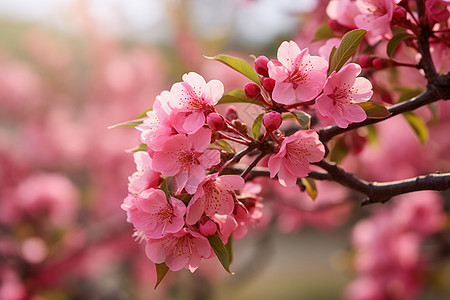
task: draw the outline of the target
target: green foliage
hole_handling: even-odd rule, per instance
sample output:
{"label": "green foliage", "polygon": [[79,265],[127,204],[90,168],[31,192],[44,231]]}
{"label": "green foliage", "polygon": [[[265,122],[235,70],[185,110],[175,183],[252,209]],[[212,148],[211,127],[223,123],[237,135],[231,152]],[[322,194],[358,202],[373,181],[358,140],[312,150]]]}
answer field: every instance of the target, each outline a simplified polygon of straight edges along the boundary
{"label": "green foliage", "polygon": [[330,54],[330,63],[329,67],[328,74],[329,75],[334,71],[338,72],[347,61],[356,51],[363,38],[367,31],[362,29],[356,29],[346,33],[343,37],[339,46],[335,52]]}
{"label": "green foliage", "polygon": [[325,22],[321,24],[316,31],[313,39],[312,42],[320,41],[321,40],[327,40],[327,39],[335,37],[333,30],[332,30],[327,22]]}
{"label": "green foliage", "polygon": [[108,129],[112,129],[118,127],[135,127],[143,123],[143,118],[139,119],[138,119],[127,121],[120,123],[107,127]]}
{"label": "green foliage", "polygon": [[229,153],[236,153],[236,151],[233,146],[230,145],[227,141],[220,139],[215,141],[220,147],[222,149],[226,152]]}
{"label": "green foliage", "polygon": [[330,160],[338,164],[346,157],[350,150],[350,149],[346,143],[344,137],[342,137],[337,140],[331,152],[330,156]]}
{"label": "green foliage", "polygon": [[372,119],[383,119],[387,117],[391,114],[387,109],[387,108],[379,104],[372,102],[364,102],[360,103],[356,103],[363,108],[367,115],[367,118]]}
{"label": "green foliage", "polygon": [[220,262],[224,268],[227,272],[232,273],[229,268],[230,264],[230,258],[231,256],[229,251],[222,241],[219,235],[217,233],[215,234],[207,237],[209,242],[211,246],[218,258]]}
{"label": "green foliage", "polygon": [[386,50],[386,52],[389,58],[392,58],[392,55],[394,51],[402,41],[408,38],[412,37],[412,35],[405,32],[404,32],[394,35],[392,38],[388,43]]}
{"label": "green foliage", "polygon": [[425,144],[428,138],[428,131],[427,127],[425,123],[419,116],[412,112],[404,112],[403,115],[416,134],[421,144]]}
{"label": "green foliage", "polygon": [[251,99],[245,96],[245,92],[242,90],[238,89],[234,89],[224,94],[220,100],[219,99],[218,104],[242,103],[248,103],[263,106],[263,104],[259,101]]}
{"label": "green foliage", "polygon": [[299,124],[303,129],[309,129],[311,125],[311,116],[308,114],[302,111],[295,111],[291,112],[292,115]]}
{"label": "green foliage", "polygon": [[314,179],[313,179],[309,177],[303,177],[305,178],[301,178],[301,181],[304,186],[305,186],[306,190],[306,191],[313,201],[315,200],[318,194],[318,192]]}
{"label": "green foliage", "polygon": [[134,148],[125,150],[125,152],[130,153],[138,152],[139,151],[146,151],[148,147],[147,144],[143,143],[141,143],[141,144]]}
{"label": "green foliage", "polygon": [[252,129],[252,134],[255,139],[258,139],[259,137],[260,132],[262,124],[262,118],[264,114],[265,113],[260,113],[262,114],[258,115],[253,124]]}
{"label": "green foliage", "polygon": [[165,263],[161,263],[159,264],[155,264],[156,268],[157,277],[157,281],[154,288],[155,290],[157,287],[161,282],[166,275],[169,269]]}
{"label": "green foliage", "polygon": [[145,118],[147,116],[147,112],[154,110],[152,108],[148,108],[139,113],[137,117],[135,118],[138,119]]}
{"label": "green foliage", "polygon": [[221,62],[227,65],[245,76],[254,82],[258,84],[259,84],[259,77],[249,63],[248,63],[244,60],[239,58],[227,55],[225,55],[221,54],[213,57],[206,57],[205,55],[206,58],[216,60]]}

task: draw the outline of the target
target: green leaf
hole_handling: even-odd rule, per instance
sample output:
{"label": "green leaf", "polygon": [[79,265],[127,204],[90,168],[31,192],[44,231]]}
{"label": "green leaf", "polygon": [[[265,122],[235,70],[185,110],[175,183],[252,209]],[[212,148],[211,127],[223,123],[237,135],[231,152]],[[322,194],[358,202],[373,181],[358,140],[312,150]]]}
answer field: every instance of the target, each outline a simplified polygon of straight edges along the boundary
{"label": "green leaf", "polygon": [[205,56],[206,58],[216,60],[221,62],[227,65],[245,76],[251,80],[258,84],[260,83],[259,77],[249,63],[242,59],[235,57],[221,54],[213,57],[209,57]]}
{"label": "green leaf", "polygon": [[170,196],[174,195],[173,187],[172,182],[172,177],[168,176],[163,181],[160,188],[163,190],[166,195],[166,198],[169,203]]}
{"label": "green leaf", "polygon": [[331,149],[330,160],[338,164],[346,157],[350,150],[350,149],[345,142],[344,138],[341,138],[337,140],[332,150]]}
{"label": "green leaf", "polygon": [[360,103],[356,103],[363,108],[367,115],[367,118],[372,119],[383,119],[391,115],[387,108],[379,104],[372,102],[364,102]]}
{"label": "green leaf", "polygon": [[392,55],[394,51],[402,41],[410,37],[412,37],[412,35],[405,32],[401,33],[399,33],[393,36],[391,40],[389,41],[387,45],[386,52],[389,58],[392,58]]}
{"label": "green leaf", "polygon": [[378,141],[378,135],[376,127],[372,125],[368,125],[367,127],[366,125],[367,130],[367,134],[366,136],[367,140],[370,145],[375,145]]}
{"label": "green leaf", "polygon": [[125,150],[125,152],[130,153],[132,153],[140,151],[146,151],[148,147],[147,144],[143,143],[141,143],[141,144],[134,148],[129,149]]}
{"label": "green leaf", "polygon": [[221,239],[219,235],[217,233],[215,234],[207,237],[209,242],[211,246],[218,258],[220,262],[224,268],[227,272],[232,273],[229,268],[230,264],[230,255],[227,249]]}
{"label": "green leaf", "polygon": [[264,114],[265,113],[260,113],[262,114],[258,115],[253,124],[252,129],[252,133],[254,138],[257,139],[259,138],[259,136],[262,124],[262,118]]}
{"label": "green leaf", "polygon": [[311,125],[311,116],[308,114],[302,111],[292,111],[291,113],[296,120],[303,129],[309,129]]}
{"label": "green leaf", "polygon": [[176,198],[182,201],[186,204],[188,204],[191,199],[194,196],[192,195],[187,193],[183,193],[183,194],[173,196]]}
{"label": "green leaf", "polygon": [[302,183],[305,187],[308,194],[312,199],[313,201],[316,199],[318,192],[314,179],[313,179],[309,177],[300,178]]}
{"label": "green leaf", "polygon": [[137,119],[124,122],[107,127],[108,129],[112,129],[118,127],[135,127],[143,123],[143,118],[139,119]]}
{"label": "green leaf", "polygon": [[227,244],[225,244],[225,246],[228,252],[229,256],[229,259],[230,265],[233,259],[232,243],[233,241],[233,234],[230,234],[229,238],[228,239]]}
{"label": "green leaf", "polygon": [[428,137],[428,131],[427,127],[425,123],[419,116],[412,112],[407,112],[403,113],[403,115],[406,119],[416,134],[421,144],[423,144],[427,141]]}
{"label": "green leaf", "polygon": [[156,268],[157,277],[157,281],[154,288],[155,290],[157,287],[161,282],[168,272],[169,269],[165,263],[161,263],[159,264],[155,264]]}
{"label": "green leaf", "polygon": [[216,140],[216,142],[222,149],[228,153],[236,153],[236,151],[233,146],[230,145],[227,141],[220,139],[221,140]]}
{"label": "green leaf", "polygon": [[293,114],[289,112],[290,113],[283,113],[282,116],[282,120],[293,119],[295,118]]}
{"label": "green leaf", "polygon": [[330,62],[329,70],[327,71],[329,76],[334,70],[339,71],[342,67],[347,61],[356,51],[359,45],[367,31],[363,29],[356,29],[346,33],[343,37],[337,50],[335,54]]}
{"label": "green leaf", "polygon": [[238,89],[234,89],[224,94],[217,104],[241,103],[248,103],[263,106],[263,104],[259,101],[251,99],[245,96],[245,92],[242,90]]}
{"label": "green leaf", "polygon": [[[336,53],[337,49],[334,45],[330,53],[328,61],[329,61],[330,64],[333,59]],[[329,71],[330,69],[328,71],[330,73],[333,71]],[[328,67],[330,68],[330,66]]]}
{"label": "green leaf", "polygon": [[313,39],[312,42],[323,40],[324,40],[335,37],[333,30],[332,30],[327,22],[325,22],[321,24],[316,31]]}
{"label": "green leaf", "polygon": [[397,87],[393,90],[400,93],[400,96],[397,102],[398,103],[406,101],[411,99],[419,95],[423,92],[423,89],[414,87]]}
{"label": "green leaf", "polygon": [[151,108],[150,108],[143,110],[136,118],[136,119],[145,118],[147,116],[147,112],[154,110]]}

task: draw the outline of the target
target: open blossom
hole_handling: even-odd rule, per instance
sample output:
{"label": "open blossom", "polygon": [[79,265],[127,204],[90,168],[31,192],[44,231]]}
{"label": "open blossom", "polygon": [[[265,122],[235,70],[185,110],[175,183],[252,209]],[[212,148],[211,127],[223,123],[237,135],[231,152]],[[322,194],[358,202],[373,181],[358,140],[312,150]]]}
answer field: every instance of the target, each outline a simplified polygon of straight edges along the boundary
{"label": "open blossom", "polygon": [[172,136],[165,142],[160,151],[155,152],[153,156],[153,169],[160,172],[165,176],[173,176],[173,182],[176,193],[180,193],[184,188],[188,193],[192,194],[196,191],[198,186],[206,176],[206,170],[220,162],[220,153],[216,150],[207,149],[211,140],[211,130],[202,128],[194,134],[188,136],[180,134]]}
{"label": "open blossom", "polygon": [[356,26],[354,20],[355,16],[359,14],[360,12],[357,6],[355,1],[351,0],[331,0],[326,8],[326,12],[329,18],[337,21],[341,24],[349,28],[355,28]]}
{"label": "open blossom", "polygon": [[306,177],[310,171],[309,163],[313,162],[317,162],[323,159],[325,152],[324,145],[319,141],[317,133],[313,130],[308,130],[304,131],[299,131],[292,135],[284,139],[278,152],[270,157],[268,163],[271,178],[274,178],[278,173],[278,181],[284,186],[292,186],[296,184],[297,178]]}
{"label": "open blossom", "polygon": [[360,11],[360,13],[355,18],[355,23],[358,28],[364,29],[368,30],[368,34],[369,42],[373,44],[379,41],[383,36],[389,38],[392,34],[391,30],[390,25],[392,19],[394,7],[394,0],[356,0],[356,4]]}
{"label": "open blossom", "polygon": [[153,110],[148,112],[147,111],[147,116],[142,123],[135,128],[141,131],[141,142],[146,144],[150,152],[159,151],[167,138],[177,133],[173,128],[169,115],[170,116],[172,110],[170,106],[169,107],[170,98],[173,97],[171,93],[167,91],[163,91],[156,99],[153,105]]}
{"label": "open blossom", "polygon": [[152,169],[152,160],[147,152],[142,151],[134,152],[134,159],[137,169],[138,170],[129,177],[129,185],[128,189],[130,193],[137,194],[149,188],[154,188],[159,185],[161,179],[160,174]]}
{"label": "open blossom", "polygon": [[201,217],[204,212],[208,216],[212,217],[216,214],[223,215],[231,215],[234,208],[234,191],[244,187],[244,182],[243,178],[237,175],[229,175],[217,176],[217,174],[213,174],[205,178],[198,188],[191,200],[187,208],[186,223],[191,225],[196,223]]}
{"label": "open blossom", "polygon": [[322,89],[326,79],[328,64],[326,60],[320,57],[309,55],[308,48],[301,50],[293,40],[289,42],[285,41],[279,47],[277,55],[278,60],[271,60],[268,64],[270,78],[275,79],[275,86],[273,90],[272,98],[279,103],[288,105],[297,102],[305,102],[310,100],[317,96]]}
{"label": "open blossom", "polygon": [[187,228],[184,228],[176,233],[170,234],[158,239],[149,238],[145,249],[147,257],[152,261],[157,264],[165,262],[169,269],[173,271],[177,271],[183,268],[189,269],[193,273],[199,266],[202,258],[208,258],[211,254],[211,248],[207,239],[202,235]]}
{"label": "open blossom", "polygon": [[150,188],[133,197],[131,195],[126,198],[122,207],[127,213],[127,221],[133,224],[136,229],[145,233],[146,236],[153,238],[158,238],[168,233],[174,233],[179,231],[184,225],[184,220],[183,218],[186,211],[186,207],[182,201],[173,197],[170,197],[170,204],[167,200],[166,195],[162,190]]}
{"label": "open blossom", "polygon": [[194,72],[191,72],[183,75],[183,82],[176,83],[172,86],[171,91],[172,96],[170,100],[170,105],[173,109],[173,114],[170,116],[176,130],[180,133],[194,133],[205,124],[205,115],[215,110],[212,107],[216,104],[223,95],[224,89],[223,83],[217,80],[212,80],[207,83],[202,76]]}
{"label": "open blossom", "polygon": [[356,64],[352,63],[345,66],[338,72],[333,71],[325,85],[323,94],[316,99],[316,108],[321,115],[331,119],[341,128],[347,128],[348,124],[355,122],[360,122],[366,119],[366,113],[357,103],[368,101],[373,94],[371,82],[365,78],[357,77],[361,71],[361,67]]}

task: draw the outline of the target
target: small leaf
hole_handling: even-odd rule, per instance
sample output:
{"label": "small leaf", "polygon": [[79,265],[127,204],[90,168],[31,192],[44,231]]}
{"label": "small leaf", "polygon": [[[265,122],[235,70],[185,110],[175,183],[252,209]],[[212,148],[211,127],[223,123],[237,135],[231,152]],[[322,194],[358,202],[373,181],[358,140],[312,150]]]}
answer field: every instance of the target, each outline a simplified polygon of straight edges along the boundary
{"label": "small leaf", "polygon": [[139,119],[137,119],[124,122],[107,127],[108,129],[112,129],[118,127],[135,127],[143,123],[143,118]]}
{"label": "small leaf", "polygon": [[217,104],[241,103],[249,103],[261,106],[263,106],[263,104],[259,101],[251,99],[245,96],[245,92],[242,90],[238,89],[234,89],[224,94]]}
{"label": "small leaf", "polygon": [[341,138],[337,140],[332,150],[331,149],[330,160],[338,164],[346,157],[350,150],[346,143],[345,142],[344,138]]}
{"label": "small leaf", "polygon": [[220,139],[221,140],[216,140],[216,142],[222,149],[228,153],[236,153],[236,151],[233,146],[230,145],[227,141]]}
{"label": "small leaf", "polygon": [[[337,49],[334,45],[330,53],[329,58],[328,60],[331,65],[331,62],[333,59],[336,53]],[[332,70],[331,72],[329,68],[328,73],[328,77],[329,75],[330,73],[331,75]],[[329,67],[330,69],[330,66]]]}
{"label": "small leaf", "polygon": [[423,89],[414,87],[398,87],[394,88],[394,91],[399,92],[400,92],[400,96],[397,102],[398,103],[406,101],[411,99],[419,95],[423,92]]}
{"label": "small leaf", "polygon": [[325,22],[321,24],[316,31],[313,39],[312,42],[321,41],[319,40],[324,40],[335,37],[333,30],[332,30],[327,22]]}
{"label": "small leaf", "polygon": [[173,196],[176,198],[182,201],[186,204],[188,204],[191,199],[194,196],[192,195],[187,193],[183,193],[183,194]]}
{"label": "small leaf", "polygon": [[227,244],[225,244],[225,246],[228,252],[229,256],[229,259],[230,265],[233,259],[233,254],[232,247],[233,237],[232,239],[233,234],[230,234],[229,238],[228,239]]}
{"label": "small leaf", "polygon": [[207,237],[210,244],[222,265],[226,271],[232,274],[232,273],[229,268],[230,264],[230,256],[228,251],[218,234],[217,234],[212,235]]}
{"label": "small leaf", "polygon": [[161,190],[163,190],[166,195],[166,198],[169,203],[170,196],[174,195],[173,187],[172,182],[172,177],[169,176],[165,178],[161,184]]}
{"label": "small leaf", "polygon": [[330,62],[329,70],[327,71],[329,76],[334,70],[339,71],[342,67],[347,61],[356,51],[363,38],[367,31],[363,29],[356,29],[346,33],[343,37],[337,50],[335,54]]}
{"label": "small leaf", "polygon": [[308,194],[312,199],[313,201],[316,199],[318,192],[314,179],[313,179],[309,177],[300,178],[302,183],[305,187]]}
{"label": "small leaf", "polygon": [[303,129],[309,129],[311,125],[311,117],[309,114],[302,111],[292,111],[291,113],[299,124]]}
{"label": "small leaf", "polygon": [[402,41],[408,38],[412,37],[412,35],[405,32],[401,33],[399,33],[393,36],[391,40],[389,41],[387,45],[386,52],[389,58],[392,58],[392,55],[394,51]]}
{"label": "small leaf", "polygon": [[221,54],[213,57],[206,57],[205,55],[206,58],[216,60],[221,62],[227,65],[245,76],[251,80],[258,84],[260,83],[259,77],[249,63],[248,63],[244,60],[239,58],[227,55],[225,55]]}
{"label": "small leaf", "polygon": [[282,120],[293,119],[295,118],[293,114],[289,112],[290,113],[283,113],[282,116]]}
{"label": "small leaf", "polygon": [[154,288],[155,290],[157,287],[161,282],[168,272],[169,269],[165,263],[161,263],[159,264],[155,264],[156,268],[157,277],[157,281]]}
{"label": "small leaf", "polygon": [[406,119],[416,134],[421,144],[425,144],[428,138],[428,131],[427,127],[425,123],[419,116],[412,112],[406,112],[402,114]]}
{"label": "small leaf", "polygon": [[264,114],[265,113],[260,113],[262,114],[258,115],[253,124],[252,129],[252,133],[254,138],[257,139],[259,138],[259,136],[262,124],[262,118]]}
{"label": "small leaf", "polygon": [[391,115],[387,108],[379,104],[372,102],[364,102],[360,103],[356,103],[363,108],[367,115],[367,118],[372,119],[383,119]]}
{"label": "small leaf", "polygon": [[125,150],[125,152],[130,153],[132,153],[140,151],[146,151],[148,148],[147,144],[143,143],[141,143],[141,144],[134,148],[129,149]]}
{"label": "small leaf", "polygon": [[151,108],[150,108],[143,110],[136,118],[136,119],[145,118],[147,116],[147,112],[154,110]]}

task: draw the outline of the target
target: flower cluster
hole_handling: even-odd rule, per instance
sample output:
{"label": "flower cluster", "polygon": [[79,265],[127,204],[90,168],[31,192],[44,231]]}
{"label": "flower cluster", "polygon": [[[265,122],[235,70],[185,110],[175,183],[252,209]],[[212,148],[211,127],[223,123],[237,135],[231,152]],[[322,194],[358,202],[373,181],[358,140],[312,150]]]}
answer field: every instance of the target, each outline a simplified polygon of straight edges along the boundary
{"label": "flower cluster", "polygon": [[[255,60],[255,75],[259,76],[260,84],[248,83],[244,92],[249,98],[256,99],[265,110],[258,122],[265,127],[265,135],[251,134],[239,119],[237,111],[230,106],[223,116],[216,110],[216,106],[224,95],[224,85],[218,80],[207,81],[200,75],[193,72],[184,75],[182,82],[175,83],[169,91],[163,91],[156,99],[153,106],[137,128],[141,133],[141,140],[147,151],[138,151],[134,155],[137,171],[129,177],[129,193],[121,207],[127,212],[127,220],[135,226],[137,236],[146,239],[146,253],[148,258],[156,264],[165,263],[168,268],[175,271],[185,268],[194,271],[203,259],[211,257],[217,250],[209,237],[217,235],[225,246],[233,232],[235,239],[244,236],[249,226],[257,224],[262,219],[262,205],[260,197],[244,188],[245,180],[253,169],[264,157],[268,157],[267,164],[270,177],[277,177],[281,185],[291,187],[297,185],[297,179],[305,177],[311,172],[310,164],[321,161],[325,154],[325,147],[320,141],[317,132],[308,124],[293,134],[288,135],[280,129],[286,114],[302,113],[298,107],[314,105],[322,119],[344,128],[350,123],[363,121],[367,116],[358,103],[369,100],[372,94],[370,82],[364,78],[357,78],[361,70],[358,65],[351,63],[327,76],[328,62],[320,57],[310,55],[308,49],[301,50],[294,41],[282,43],[278,50],[278,59],[270,60],[262,56]],[[239,175],[230,171],[239,160],[255,149],[261,154]],[[243,148],[240,153],[234,153],[234,147],[224,140]]]}

